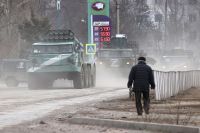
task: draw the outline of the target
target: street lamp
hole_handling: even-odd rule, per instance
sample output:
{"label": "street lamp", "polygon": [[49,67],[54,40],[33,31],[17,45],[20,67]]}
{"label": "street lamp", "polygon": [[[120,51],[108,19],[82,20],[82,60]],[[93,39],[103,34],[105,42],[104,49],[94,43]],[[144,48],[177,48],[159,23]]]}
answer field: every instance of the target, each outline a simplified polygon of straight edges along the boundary
{"label": "street lamp", "polygon": [[57,0],[57,10],[61,10],[61,0]]}

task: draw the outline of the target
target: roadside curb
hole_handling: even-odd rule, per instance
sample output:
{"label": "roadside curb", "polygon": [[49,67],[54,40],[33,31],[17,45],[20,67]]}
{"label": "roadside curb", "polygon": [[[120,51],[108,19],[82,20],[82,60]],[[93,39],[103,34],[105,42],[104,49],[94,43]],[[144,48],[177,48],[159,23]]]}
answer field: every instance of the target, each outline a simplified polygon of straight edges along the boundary
{"label": "roadside curb", "polygon": [[83,124],[92,125],[103,126],[119,128],[129,129],[138,130],[143,130],[154,131],[170,133],[200,133],[200,131],[199,127],[185,126],[178,125],[162,124],[153,123],[139,122],[133,122],[121,120],[102,119],[90,118],[72,118],[68,120],[70,121],[69,122],[73,124]]}

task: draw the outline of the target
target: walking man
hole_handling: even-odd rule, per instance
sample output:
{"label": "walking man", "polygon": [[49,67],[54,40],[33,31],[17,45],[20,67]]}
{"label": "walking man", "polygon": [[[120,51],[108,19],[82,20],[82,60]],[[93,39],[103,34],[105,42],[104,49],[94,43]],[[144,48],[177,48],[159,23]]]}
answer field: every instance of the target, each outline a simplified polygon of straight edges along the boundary
{"label": "walking man", "polygon": [[[127,86],[129,88],[131,88],[133,83],[133,90],[135,94],[135,96],[137,112],[138,115],[142,115],[143,111],[143,109],[144,108],[145,113],[148,114],[149,114],[150,103],[149,90],[150,85],[151,85],[151,89],[155,89],[154,77],[153,72],[151,68],[151,67],[146,64],[146,58],[144,57],[139,57],[138,60],[138,64],[132,67],[131,71],[130,72],[128,81]],[[142,109],[142,105],[141,100],[142,94],[143,96],[143,107]]]}

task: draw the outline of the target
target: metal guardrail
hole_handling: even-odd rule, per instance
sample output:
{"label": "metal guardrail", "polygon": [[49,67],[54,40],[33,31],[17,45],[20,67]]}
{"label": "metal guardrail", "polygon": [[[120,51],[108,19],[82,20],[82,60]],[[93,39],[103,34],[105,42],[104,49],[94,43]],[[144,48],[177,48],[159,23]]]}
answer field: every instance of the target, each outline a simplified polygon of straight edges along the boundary
{"label": "metal guardrail", "polygon": [[181,91],[188,89],[192,87],[200,87],[200,71],[196,70],[192,71],[176,71],[166,72],[158,71],[154,71],[155,81],[156,86],[155,90],[156,96],[156,100],[163,100],[170,97],[175,95],[179,93]]}

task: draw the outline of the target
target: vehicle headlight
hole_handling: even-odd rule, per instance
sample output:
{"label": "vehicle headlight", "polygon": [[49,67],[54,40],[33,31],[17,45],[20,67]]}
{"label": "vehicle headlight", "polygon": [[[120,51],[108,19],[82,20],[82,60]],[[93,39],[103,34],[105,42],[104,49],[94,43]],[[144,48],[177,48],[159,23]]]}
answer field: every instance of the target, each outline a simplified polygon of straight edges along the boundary
{"label": "vehicle headlight", "polygon": [[131,64],[129,63],[131,62],[126,62],[127,65]]}
{"label": "vehicle headlight", "polygon": [[187,68],[187,66],[184,66],[184,68]]}
{"label": "vehicle headlight", "polygon": [[104,64],[102,63],[104,62],[99,62],[100,65]]}

